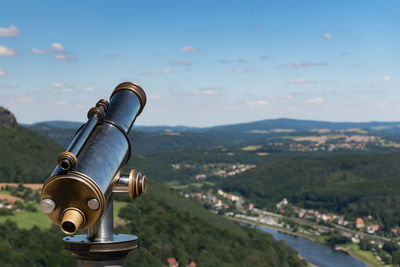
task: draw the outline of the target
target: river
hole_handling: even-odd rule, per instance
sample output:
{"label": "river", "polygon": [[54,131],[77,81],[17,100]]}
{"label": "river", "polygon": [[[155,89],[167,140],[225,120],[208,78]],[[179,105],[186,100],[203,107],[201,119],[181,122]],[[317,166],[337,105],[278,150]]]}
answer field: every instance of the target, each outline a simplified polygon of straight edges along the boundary
{"label": "river", "polygon": [[276,230],[261,226],[255,226],[259,229],[263,231],[271,234],[275,240],[282,240],[299,252],[302,257],[309,262],[320,267],[363,267],[369,267],[366,264],[356,259],[351,256],[341,252],[337,252],[333,250],[330,246],[318,243],[302,237],[297,237],[279,232]]}

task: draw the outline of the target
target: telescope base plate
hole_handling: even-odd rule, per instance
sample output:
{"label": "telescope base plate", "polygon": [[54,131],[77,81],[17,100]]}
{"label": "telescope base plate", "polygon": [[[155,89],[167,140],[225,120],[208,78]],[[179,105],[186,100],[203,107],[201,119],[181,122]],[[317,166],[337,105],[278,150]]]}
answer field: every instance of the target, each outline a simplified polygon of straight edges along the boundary
{"label": "telescope base plate", "polygon": [[93,241],[89,239],[87,235],[74,235],[63,238],[64,242],[64,248],[72,254],[78,260],[78,266],[86,267],[115,266],[123,266],[123,261],[130,251],[137,248],[137,236],[125,234],[113,234],[113,241]]}

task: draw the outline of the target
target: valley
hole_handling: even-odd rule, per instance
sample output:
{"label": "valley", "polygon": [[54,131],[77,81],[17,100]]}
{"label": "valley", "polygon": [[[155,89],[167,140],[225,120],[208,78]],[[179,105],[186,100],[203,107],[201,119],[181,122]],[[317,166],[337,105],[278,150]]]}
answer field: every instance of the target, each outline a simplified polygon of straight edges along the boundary
{"label": "valley", "polygon": [[[119,228],[126,230],[129,224],[136,231],[142,231],[123,214],[128,207],[139,216],[150,218],[155,206],[158,213],[165,214],[158,208],[173,210],[174,217],[191,218],[201,218],[221,231],[229,229],[240,236],[255,236],[242,230],[226,219],[234,219],[249,223],[258,223],[334,245],[347,247],[353,243],[359,251],[369,251],[375,260],[379,257],[381,263],[396,263],[399,250],[397,233],[400,222],[400,215],[397,210],[400,170],[396,164],[400,158],[398,123],[344,124],[339,125],[321,122],[297,121],[282,119],[242,125],[223,126],[208,128],[163,127],[137,127],[131,135],[134,148],[131,160],[125,169],[137,168],[154,182],[149,186],[151,194],[133,204],[125,204],[124,200],[117,200],[120,216],[115,218]],[[0,129],[0,134],[15,141],[13,145],[26,152],[26,157],[32,156],[32,162],[38,158],[36,153],[48,155],[49,160],[26,166],[20,159],[20,154],[10,151],[7,166],[0,169],[3,173],[0,179],[5,182],[42,182],[55,166],[55,157],[72,138],[79,123],[55,122],[43,123],[21,127]],[[148,243],[143,251],[160,259],[174,256],[187,262],[193,257],[184,249],[180,252],[154,251]],[[365,223],[364,228],[357,227],[356,221],[360,217]],[[5,223],[15,215],[10,215],[0,218]],[[21,224],[21,228],[38,227],[33,224],[27,225]],[[144,237],[152,239],[151,229]],[[7,150],[11,143],[0,143]],[[37,208],[37,204],[33,204],[29,215]],[[180,224],[174,219],[170,225]],[[149,258],[143,266],[153,261]],[[150,201],[151,205],[145,204],[148,197]],[[26,138],[18,137],[25,134]]]}

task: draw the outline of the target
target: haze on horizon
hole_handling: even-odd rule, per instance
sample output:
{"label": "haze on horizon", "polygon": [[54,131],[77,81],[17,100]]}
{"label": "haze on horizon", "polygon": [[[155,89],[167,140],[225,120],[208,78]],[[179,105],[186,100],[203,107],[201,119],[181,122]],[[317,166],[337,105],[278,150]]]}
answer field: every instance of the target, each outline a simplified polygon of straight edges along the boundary
{"label": "haze on horizon", "polygon": [[141,125],[181,125],[201,127],[278,118],[363,122],[370,121],[400,121],[400,15],[400,2],[395,0],[375,1],[250,1],[147,1],[143,2],[123,1],[6,1],[0,3],[0,105],[10,109],[21,124],[52,120],[84,121],[88,110],[101,98],[108,98],[116,84],[125,81],[135,81],[147,92],[148,102],[137,123]]}

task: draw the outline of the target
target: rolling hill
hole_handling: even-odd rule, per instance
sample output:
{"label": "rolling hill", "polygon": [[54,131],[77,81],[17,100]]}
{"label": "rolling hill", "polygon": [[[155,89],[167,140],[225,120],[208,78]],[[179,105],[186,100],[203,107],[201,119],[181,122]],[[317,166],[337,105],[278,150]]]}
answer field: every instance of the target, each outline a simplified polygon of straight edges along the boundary
{"label": "rolling hill", "polygon": [[349,220],[358,217],[371,215],[385,226],[386,230],[400,224],[400,213],[399,209],[400,195],[400,153],[390,153],[388,154],[365,154],[310,156],[293,156],[282,157],[259,165],[255,168],[226,180],[221,183],[221,188],[226,191],[239,193],[254,202],[259,206],[273,207],[275,203],[286,197],[290,203],[309,209],[316,209],[322,211],[329,211],[345,215]]}
{"label": "rolling hill", "polygon": [[[251,145],[261,144],[289,136],[323,135],[322,131],[327,131],[352,130],[355,132],[362,132],[381,136],[396,141],[400,141],[398,134],[400,131],[400,122],[377,122],[355,123],[348,123],[285,119],[273,119],[246,123],[201,128],[197,128],[181,126],[134,126],[130,136],[131,140],[134,145],[135,153],[145,155],[165,152],[190,151],[201,151],[208,150],[213,146],[239,146],[245,144]],[[52,140],[64,147],[68,145],[81,123],[76,122],[56,121],[48,121],[25,126]]]}

